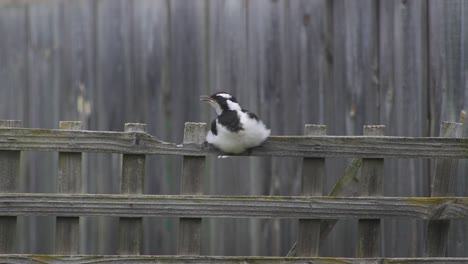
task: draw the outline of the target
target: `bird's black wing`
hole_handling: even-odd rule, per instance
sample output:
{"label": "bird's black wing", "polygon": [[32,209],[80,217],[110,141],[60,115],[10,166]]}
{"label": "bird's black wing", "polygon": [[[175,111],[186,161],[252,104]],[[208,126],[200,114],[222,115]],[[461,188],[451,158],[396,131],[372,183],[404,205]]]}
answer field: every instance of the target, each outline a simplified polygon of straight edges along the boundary
{"label": "bird's black wing", "polygon": [[253,113],[248,111],[249,110],[243,109],[242,108],[242,112],[246,113],[249,117],[258,121],[258,117]]}
{"label": "bird's black wing", "polygon": [[217,119],[220,125],[222,125],[232,132],[237,132],[243,129],[242,125],[236,111],[228,110],[229,111],[225,111],[220,115],[219,115]]}
{"label": "bird's black wing", "polygon": [[216,119],[212,121],[211,124],[211,132],[215,135],[217,135],[216,120]]}

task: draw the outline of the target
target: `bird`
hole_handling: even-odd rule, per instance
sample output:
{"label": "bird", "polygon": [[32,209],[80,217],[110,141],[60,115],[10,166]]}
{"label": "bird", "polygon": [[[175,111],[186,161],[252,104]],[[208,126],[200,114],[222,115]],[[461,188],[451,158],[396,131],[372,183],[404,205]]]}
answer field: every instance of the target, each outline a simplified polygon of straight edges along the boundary
{"label": "bird", "polygon": [[201,96],[199,100],[207,102],[213,107],[216,112],[217,116],[211,123],[211,127],[206,136],[206,142],[210,143],[223,152],[229,154],[240,154],[251,148],[261,145],[270,135],[270,131],[260,119],[254,113],[242,108],[233,95],[225,92],[219,92],[209,96]]}

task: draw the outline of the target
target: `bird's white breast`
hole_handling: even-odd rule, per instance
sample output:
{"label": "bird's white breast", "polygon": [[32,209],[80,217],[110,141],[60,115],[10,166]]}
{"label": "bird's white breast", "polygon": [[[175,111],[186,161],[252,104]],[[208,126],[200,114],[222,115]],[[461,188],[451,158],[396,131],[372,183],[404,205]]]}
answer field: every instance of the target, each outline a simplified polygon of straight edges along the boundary
{"label": "bird's white breast", "polygon": [[262,121],[253,119],[248,116],[248,114],[241,111],[236,111],[240,119],[243,129],[237,132],[233,132],[218,123],[216,124],[217,130],[217,135],[214,135],[210,130],[208,133],[206,139],[208,143],[212,144],[223,151],[223,152],[237,154],[241,153],[250,148],[258,146],[266,140],[270,134],[270,130],[266,128]]}

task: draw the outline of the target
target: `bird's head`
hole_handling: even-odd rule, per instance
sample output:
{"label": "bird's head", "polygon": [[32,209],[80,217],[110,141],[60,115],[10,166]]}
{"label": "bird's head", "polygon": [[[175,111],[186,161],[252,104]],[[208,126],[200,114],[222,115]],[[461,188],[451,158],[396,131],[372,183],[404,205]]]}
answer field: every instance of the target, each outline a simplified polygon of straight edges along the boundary
{"label": "bird's head", "polygon": [[205,101],[209,103],[215,110],[218,115],[220,115],[223,111],[234,110],[241,110],[240,106],[237,102],[236,98],[230,94],[225,92],[220,92],[214,94],[210,96],[201,96],[200,99],[201,101]]}

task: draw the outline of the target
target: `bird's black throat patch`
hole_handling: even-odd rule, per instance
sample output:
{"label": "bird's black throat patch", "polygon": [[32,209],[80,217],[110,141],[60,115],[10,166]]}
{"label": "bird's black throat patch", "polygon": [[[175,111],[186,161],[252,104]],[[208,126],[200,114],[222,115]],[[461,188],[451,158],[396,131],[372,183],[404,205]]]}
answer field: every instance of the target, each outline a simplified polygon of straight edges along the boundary
{"label": "bird's black throat patch", "polygon": [[[217,119],[220,125],[222,125],[232,132],[237,132],[241,130],[243,130],[242,124],[240,123],[240,119],[238,116],[236,111],[229,110],[227,111],[223,111],[221,115],[219,115]],[[213,130],[213,124],[212,126],[212,132]]]}

